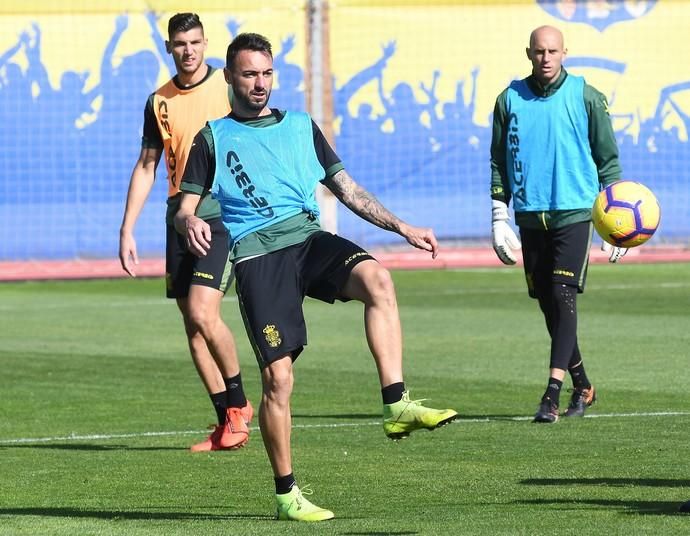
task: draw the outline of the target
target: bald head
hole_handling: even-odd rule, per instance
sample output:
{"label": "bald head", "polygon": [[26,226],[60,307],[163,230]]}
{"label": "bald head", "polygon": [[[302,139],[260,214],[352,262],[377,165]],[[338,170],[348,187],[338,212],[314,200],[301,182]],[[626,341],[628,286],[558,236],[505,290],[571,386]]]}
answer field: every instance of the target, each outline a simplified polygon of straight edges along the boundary
{"label": "bald head", "polygon": [[529,46],[530,49],[534,47],[535,42],[539,40],[547,37],[554,40],[559,42],[562,49],[564,44],[564,40],[562,32],[558,29],[552,26],[545,25],[537,28],[532,31],[530,35]]}
{"label": "bald head", "polygon": [[562,62],[568,52],[564,47],[564,40],[562,32],[555,27],[546,25],[536,28],[530,35],[529,47],[526,50],[527,57],[532,62],[532,73],[542,85],[547,85],[556,81],[561,71]]}

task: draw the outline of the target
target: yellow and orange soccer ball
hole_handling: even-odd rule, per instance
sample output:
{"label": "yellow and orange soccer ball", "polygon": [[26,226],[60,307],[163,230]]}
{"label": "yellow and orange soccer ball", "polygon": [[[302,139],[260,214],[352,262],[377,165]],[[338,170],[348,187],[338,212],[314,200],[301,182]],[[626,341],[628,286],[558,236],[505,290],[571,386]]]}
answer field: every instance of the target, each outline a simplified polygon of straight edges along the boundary
{"label": "yellow and orange soccer ball", "polygon": [[592,221],[599,235],[607,242],[615,246],[629,248],[639,246],[651,238],[658,228],[660,221],[660,206],[655,196],[650,189],[638,182],[627,180],[621,180],[610,185],[600,192],[595,200],[592,211]]}

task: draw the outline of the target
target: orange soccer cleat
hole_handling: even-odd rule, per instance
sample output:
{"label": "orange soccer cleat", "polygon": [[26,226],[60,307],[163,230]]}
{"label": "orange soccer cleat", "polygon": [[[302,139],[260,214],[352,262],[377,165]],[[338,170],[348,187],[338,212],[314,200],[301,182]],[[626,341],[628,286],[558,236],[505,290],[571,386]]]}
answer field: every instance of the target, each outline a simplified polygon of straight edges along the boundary
{"label": "orange soccer cleat", "polygon": [[251,421],[253,417],[253,408],[248,400],[247,403],[243,408],[227,408],[226,421],[224,425],[218,425],[212,426],[213,431],[205,441],[194,445],[190,449],[191,452],[204,452],[220,450],[232,450],[240,448],[246,444],[248,440],[249,431],[247,426]]}

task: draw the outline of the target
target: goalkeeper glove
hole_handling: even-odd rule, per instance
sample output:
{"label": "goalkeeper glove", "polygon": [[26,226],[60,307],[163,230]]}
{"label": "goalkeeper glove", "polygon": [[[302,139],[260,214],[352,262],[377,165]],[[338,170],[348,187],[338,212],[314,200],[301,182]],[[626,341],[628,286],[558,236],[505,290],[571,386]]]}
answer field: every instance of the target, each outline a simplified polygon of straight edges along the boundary
{"label": "goalkeeper glove", "polygon": [[492,234],[493,248],[501,262],[508,265],[512,265],[516,263],[516,257],[512,250],[516,249],[521,247],[521,243],[513,230],[508,223],[509,219],[508,208],[506,203],[498,200],[492,200]]}
{"label": "goalkeeper glove", "polygon": [[624,256],[625,256],[629,248],[625,248],[614,246],[604,240],[602,243],[601,250],[609,255],[609,263],[615,263]]}

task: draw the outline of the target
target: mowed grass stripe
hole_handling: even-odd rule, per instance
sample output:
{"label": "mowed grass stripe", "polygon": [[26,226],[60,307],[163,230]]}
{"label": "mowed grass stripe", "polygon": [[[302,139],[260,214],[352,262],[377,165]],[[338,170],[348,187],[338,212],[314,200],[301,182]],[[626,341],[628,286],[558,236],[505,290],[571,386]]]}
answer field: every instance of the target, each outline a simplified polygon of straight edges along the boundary
{"label": "mowed grass stripe", "polygon": [[[129,298],[125,300],[107,300],[95,302],[87,297],[69,302],[62,296],[53,300],[44,298],[40,298],[31,303],[13,304],[0,304],[0,312],[20,311],[25,313],[32,310],[65,309],[73,308],[78,300],[80,307],[101,308],[105,307],[116,308],[174,306],[174,301],[165,298],[151,299]],[[647,282],[620,284],[592,284],[587,286],[588,292],[595,291],[626,291],[662,289],[677,289],[690,288],[690,282],[658,282]],[[484,295],[489,294],[524,294],[526,290],[518,286],[513,286],[509,288],[472,288],[434,289],[432,294],[443,296]],[[429,296],[432,292],[424,290],[410,290],[405,293],[409,296]],[[238,298],[232,293],[228,293],[224,298],[224,302],[235,303]]]}
{"label": "mowed grass stripe", "polygon": [[[63,441],[104,440],[151,437],[179,436],[206,434],[209,430],[187,430],[183,431],[138,432],[119,434],[76,434],[67,436],[53,437],[0,439],[0,445],[40,443],[44,442]],[[622,413],[592,414],[585,414],[584,419],[608,418],[610,419],[625,418],[670,417],[690,416],[690,412],[676,411],[660,411],[656,412]],[[305,424],[293,423],[293,429],[329,429],[380,426],[381,421],[373,421],[369,422],[337,423]],[[453,425],[468,423],[490,423],[504,421],[531,421],[533,416],[514,416],[477,418],[460,416],[457,420],[448,424]],[[248,428],[253,431],[259,431],[258,425]]]}

